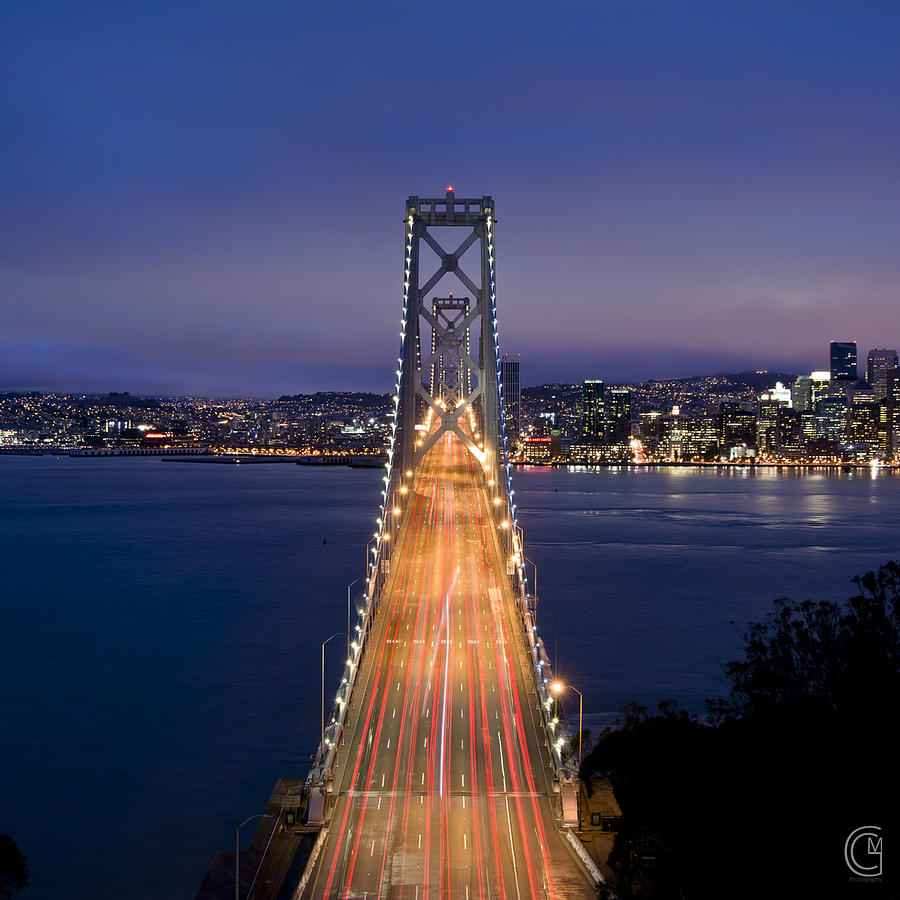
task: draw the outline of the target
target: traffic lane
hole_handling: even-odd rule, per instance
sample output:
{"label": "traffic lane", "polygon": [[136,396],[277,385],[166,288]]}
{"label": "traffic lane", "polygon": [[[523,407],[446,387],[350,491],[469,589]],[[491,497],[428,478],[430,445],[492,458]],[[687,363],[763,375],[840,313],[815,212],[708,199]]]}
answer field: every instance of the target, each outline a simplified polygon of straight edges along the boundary
{"label": "traffic lane", "polygon": [[[511,842],[511,847],[517,847],[516,854],[523,854],[525,844],[529,837],[526,829],[517,829],[519,833],[517,838],[514,838]],[[433,560],[436,550],[435,539],[438,532],[436,528],[432,535],[432,539],[427,546],[423,547],[421,554],[423,558],[430,556]],[[485,574],[481,571],[473,581],[475,587],[482,586],[482,581]],[[465,836],[466,830],[469,826],[468,821],[464,821],[461,826],[463,837],[463,842],[468,841]],[[378,844],[378,838],[372,838],[373,844],[370,844],[370,856]],[[464,775],[465,765],[460,765],[454,771],[455,774]],[[514,870],[516,868],[514,856],[504,864],[508,867],[511,865]],[[422,797],[420,798],[420,806],[426,807],[426,812],[422,814],[426,817],[429,813]],[[458,829],[454,818],[453,826],[450,830],[455,834]],[[461,686],[461,692],[465,693],[465,682]],[[457,525],[457,547],[460,536]],[[432,592],[432,598],[438,592],[433,588]],[[434,525],[440,526],[439,521],[434,521]],[[482,615],[484,615],[484,604],[482,604]],[[455,745],[451,745],[451,750],[455,750]],[[449,865],[448,860],[444,860],[444,864]],[[452,836],[448,847],[452,845]],[[495,709],[495,718],[497,714],[497,710]],[[458,645],[457,650],[462,649]],[[365,840],[361,836],[360,841]],[[492,688],[492,693],[496,692]],[[485,623],[485,629],[488,624]],[[507,880],[509,879],[509,875],[507,875]],[[461,555],[457,552],[457,556]],[[394,677],[392,672],[391,677]]]}

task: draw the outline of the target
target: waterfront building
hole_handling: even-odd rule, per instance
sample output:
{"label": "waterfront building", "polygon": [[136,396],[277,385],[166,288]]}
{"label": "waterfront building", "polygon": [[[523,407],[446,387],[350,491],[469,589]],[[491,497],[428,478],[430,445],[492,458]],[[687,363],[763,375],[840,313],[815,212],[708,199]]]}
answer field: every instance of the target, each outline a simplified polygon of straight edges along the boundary
{"label": "waterfront building", "polygon": [[501,386],[507,438],[507,446],[511,451],[519,440],[521,429],[521,355],[504,354],[501,363]]}
{"label": "waterfront building", "polygon": [[603,441],[605,437],[605,407],[604,384],[602,380],[590,379],[583,382],[583,438],[587,441]]}
{"label": "waterfront building", "polygon": [[682,420],[682,452],[685,459],[710,461],[715,459],[718,445],[719,427],[719,416],[714,413],[704,413],[693,418]]}
{"label": "waterfront building", "polygon": [[661,458],[673,461],[679,461],[685,458],[685,442],[686,432],[689,428],[686,418],[681,415],[679,406],[673,405],[669,414],[662,415],[658,420],[659,432],[658,454]]}
{"label": "waterfront building", "polygon": [[847,442],[851,444],[870,444],[874,447],[879,444],[879,432],[880,404],[872,389],[856,390],[847,408]]}
{"label": "waterfront building", "polygon": [[867,361],[867,371],[866,380],[869,386],[874,392],[876,399],[881,400],[885,399],[887,395],[887,372],[898,367],[898,355],[896,349],[871,349],[868,354]]}
{"label": "waterfront building", "polygon": [[900,367],[887,371],[886,381],[887,387],[886,403],[886,442],[889,452],[893,455],[900,453]]}
{"label": "waterfront building", "polygon": [[615,387],[610,389],[606,396],[605,410],[606,414],[606,434],[608,442],[612,444],[626,443],[631,435],[631,393],[627,388]]}
{"label": "waterfront building", "polygon": [[855,341],[830,341],[830,370],[831,380],[849,380],[854,381],[858,380],[857,346]]}
{"label": "waterfront building", "polygon": [[645,449],[652,454],[659,445],[661,430],[661,423],[663,414],[659,411],[650,411],[640,413],[638,417],[638,431]]}
{"label": "waterfront building", "polygon": [[719,448],[723,455],[729,452],[732,448],[741,447],[751,448],[756,446],[756,414],[743,403],[726,401],[719,404]]}
{"label": "waterfront building", "polygon": [[530,437],[525,438],[521,441],[522,453],[522,459],[527,462],[534,463],[539,463],[548,462],[551,457],[551,437]]}
{"label": "waterfront building", "polygon": [[782,408],[791,409],[791,392],[781,382],[777,382],[775,387],[762,392],[759,401],[759,414],[757,426],[757,446],[761,453],[775,454],[782,446],[782,438],[780,432],[783,420],[779,413]]}

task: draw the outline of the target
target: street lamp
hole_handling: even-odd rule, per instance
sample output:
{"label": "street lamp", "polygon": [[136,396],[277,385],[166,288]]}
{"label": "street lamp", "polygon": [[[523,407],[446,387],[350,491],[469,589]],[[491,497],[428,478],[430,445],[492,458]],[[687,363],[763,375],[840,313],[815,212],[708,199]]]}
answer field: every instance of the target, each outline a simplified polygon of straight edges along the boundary
{"label": "street lamp", "polygon": [[239,866],[240,848],[240,829],[249,822],[258,818],[274,818],[274,814],[262,813],[264,814],[255,814],[250,816],[235,827],[235,900],[240,900]]}
{"label": "street lamp", "polygon": [[[538,599],[538,572],[537,565],[530,559],[523,555],[522,558],[525,562],[530,564],[533,568],[534,576],[533,594],[534,598],[534,623],[536,626],[536,618]],[[554,659],[554,665],[556,664],[556,660]]]}
{"label": "street lamp", "polygon": [[351,629],[351,590],[354,585],[361,581],[364,576],[360,576],[347,586],[347,651],[349,656],[350,651]]}
{"label": "street lamp", "polygon": [[579,768],[580,770],[582,759],[583,703],[583,694],[571,684],[566,684],[557,680],[550,685],[551,690],[558,698],[565,690],[570,689],[575,691],[579,696]]}
{"label": "street lamp", "polygon": [[324,758],[324,748],[325,744],[324,735],[325,728],[324,723],[325,689],[325,647],[330,641],[339,636],[343,636],[343,633],[335,633],[322,642],[321,649],[321,742],[320,747]]}

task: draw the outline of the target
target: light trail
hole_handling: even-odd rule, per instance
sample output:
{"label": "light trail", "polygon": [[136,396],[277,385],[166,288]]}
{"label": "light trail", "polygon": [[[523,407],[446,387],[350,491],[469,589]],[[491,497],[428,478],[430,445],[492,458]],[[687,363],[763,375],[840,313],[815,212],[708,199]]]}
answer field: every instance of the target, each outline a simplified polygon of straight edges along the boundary
{"label": "light trail", "polygon": [[302,900],[374,897],[498,900],[529,897],[559,900],[594,896],[557,834],[545,749],[518,612],[506,577],[506,562],[482,470],[458,440],[450,434],[433,446],[410,485],[406,512],[395,535],[391,571],[386,575],[380,606],[358,676],[339,753],[329,834]]}

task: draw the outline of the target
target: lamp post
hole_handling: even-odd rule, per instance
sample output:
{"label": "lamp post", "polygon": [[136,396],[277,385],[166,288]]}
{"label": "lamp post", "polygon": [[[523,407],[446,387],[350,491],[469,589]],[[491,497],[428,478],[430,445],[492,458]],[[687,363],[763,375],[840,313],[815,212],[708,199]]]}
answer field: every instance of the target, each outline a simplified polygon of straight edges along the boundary
{"label": "lamp post", "polygon": [[558,697],[567,689],[574,690],[579,696],[579,770],[582,762],[582,742],[583,720],[583,693],[570,684],[566,684],[560,681],[554,681],[551,685],[552,692]]}
{"label": "lamp post", "polygon": [[321,742],[320,747],[324,758],[324,729],[325,731],[324,720],[325,690],[325,646],[332,640],[344,633],[335,633],[322,642],[321,649]]}
{"label": "lamp post", "polygon": [[350,652],[351,630],[351,588],[360,581],[363,576],[360,576],[347,586],[347,653],[349,658]]}
{"label": "lamp post", "polygon": [[[534,595],[534,623],[536,626],[536,618],[538,599],[538,572],[537,565],[530,559],[523,555],[521,558],[532,566],[534,574],[533,597]],[[554,659],[554,665],[556,664],[556,660]]]}
{"label": "lamp post", "polygon": [[235,827],[235,900],[240,900],[239,866],[240,848],[240,829],[249,822],[258,818],[274,818],[274,814],[262,813],[264,814],[255,814],[250,816]]}

